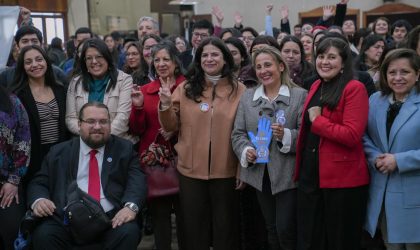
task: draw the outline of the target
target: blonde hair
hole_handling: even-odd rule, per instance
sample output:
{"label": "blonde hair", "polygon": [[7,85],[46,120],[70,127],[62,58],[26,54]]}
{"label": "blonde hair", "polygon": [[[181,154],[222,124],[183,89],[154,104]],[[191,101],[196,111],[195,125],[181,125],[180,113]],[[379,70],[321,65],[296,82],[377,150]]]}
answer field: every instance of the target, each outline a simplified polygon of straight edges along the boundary
{"label": "blonde hair", "polygon": [[256,64],[255,66],[256,58],[257,56],[261,54],[267,54],[271,56],[278,64],[283,64],[284,68],[283,72],[280,73],[281,84],[284,84],[290,88],[296,87],[300,87],[296,84],[295,84],[289,76],[289,69],[287,64],[283,59],[279,50],[274,47],[268,45],[257,49],[252,52],[252,65],[255,71]]}

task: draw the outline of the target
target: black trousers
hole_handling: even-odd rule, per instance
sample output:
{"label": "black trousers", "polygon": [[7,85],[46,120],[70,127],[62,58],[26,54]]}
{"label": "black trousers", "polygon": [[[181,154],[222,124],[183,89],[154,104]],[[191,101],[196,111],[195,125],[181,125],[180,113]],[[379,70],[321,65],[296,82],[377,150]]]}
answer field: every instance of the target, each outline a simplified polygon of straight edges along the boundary
{"label": "black trousers", "polygon": [[179,176],[180,188],[180,198],[181,210],[183,214],[186,245],[186,250],[209,250],[211,244],[214,250],[237,250],[239,245],[239,225],[238,221],[239,213],[239,192],[235,190],[235,178],[229,178],[205,180],[195,179],[181,175]]}
{"label": "black trousers", "polygon": [[[68,249],[72,249],[72,239],[68,230],[60,223],[54,219],[48,218],[37,226],[33,234],[32,242],[33,242],[33,250],[41,250],[58,249],[63,250]],[[140,231],[137,223],[135,220],[124,224],[114,229],[107,230],[98,242],[102,242],[103,249],[136,250],[140,239]]]}
{"label": "black trousers", "polygon": [[255,189],[248,185],[244,189],[240,191],[240,220],[241,250],[261,250],[267,248],[267,235],[265,223],[261,218],[263,217],[259,203],[257,198]]}
{"label": "black trousers", "polygon": [[13,244],[18,235],[19,228],[21,220],[25,214],[26,210],[24,195],[20,186],[19,189],[19,204],[17,204],[15,199],[9,207],[0,208],[0,249],[5,250],[10,250],[14,249]]}
{"label": "black trousers", "polygon": [[172,211],[174,211],[176,216],[176,228],[178,247],[180,250],[184,250],[184,234],[182,226],[182,213],[180,212],[179,201],[179,195],[167,195],[169,196],[158,197],[148,201],[149,212],[152,218],[152,222],[154,231],[154,235],[155,243],[157,250],[171,250],[172,227],[171,216]]}
{"label": "black trousers", "polygon": [[298,241],[297,246],[298,250],[361,250],[362,229],[365,217],[368,190],[366,186],[352,188],[321,189],[308,193],[298,188],[297,203],[297,237]]}
{"label": "black trousers", "polygon": [[272,250],[296,250],[296,244],[296,189],[290,189],[273,195],[267,192],[263,192],[256,190],[257,196],[266,225],[269,249]]}

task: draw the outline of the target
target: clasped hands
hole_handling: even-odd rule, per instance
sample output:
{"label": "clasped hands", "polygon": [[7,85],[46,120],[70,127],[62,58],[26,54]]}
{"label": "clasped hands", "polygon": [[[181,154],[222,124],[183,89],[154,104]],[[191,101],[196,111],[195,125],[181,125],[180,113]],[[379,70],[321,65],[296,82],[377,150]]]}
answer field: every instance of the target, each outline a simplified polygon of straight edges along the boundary
{"label": "clasped hands", "polygon": [[379,172],[383,173],[381,174],[386,174],[394,172],[397,168],[397,164],[395,158],[395,157],[393,154],[386,153],[378,155],[375,161],[375,166]]}

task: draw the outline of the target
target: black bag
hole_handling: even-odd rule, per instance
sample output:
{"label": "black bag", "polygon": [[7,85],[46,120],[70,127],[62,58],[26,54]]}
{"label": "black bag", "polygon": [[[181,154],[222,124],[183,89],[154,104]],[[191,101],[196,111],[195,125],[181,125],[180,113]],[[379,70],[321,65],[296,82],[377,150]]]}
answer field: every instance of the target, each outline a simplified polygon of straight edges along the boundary
{"label": "black bag", "polygon": [[103,235],[103,233],[111,227],[111,221],[106,214],[99,202],[83,191],[77,186],[77,183],[74,179],[69,186],[67,192],[67,204],[64,210],[64,222],[68,227],[75,243],[81,245],[90,243],[98,240],[99,237]]}

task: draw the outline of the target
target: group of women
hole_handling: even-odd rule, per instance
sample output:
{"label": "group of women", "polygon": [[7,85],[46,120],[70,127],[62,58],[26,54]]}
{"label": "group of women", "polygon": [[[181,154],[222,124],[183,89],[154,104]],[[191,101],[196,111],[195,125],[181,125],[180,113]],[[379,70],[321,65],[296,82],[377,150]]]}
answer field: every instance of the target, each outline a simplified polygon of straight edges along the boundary
{"label": "group of women", "polygon": [[[414,49],[396,49],[384,54],[388,38],[373,34],[363,40],[358,60],[359,70],[368,71],[377,83],[378,91],[369,98],[367,86],[354,78],[352,49],[345,37],[337,37],[326,32],[304,37],[284,36],[280,43],[270,36],[255,36],[250,29],[245,41],[233,37],[223,40],[213,37],[202,40],[188,72],[184,71],[178,56],[180,51],[173,42],[148,34],[141,42],[129,42],[126,46],[126,64],[123,71],[118,70],[111,49],[100,39],[86,39],[81,46],[78,63],[80,67],[67,88],[55,80],[50,62],[44,50],[36,45],[26,46],[19,54],[13,87],[9,92],[0,87],[0,149],[1,159],[0,220],[19,218],[25,213],[24,190],[26,184],[39,168],[50,147],[79,133],[77,123],[80,109],[86,102],[97,101],[106,104],[110,110],[111,133],[136,143],[140,154],[159,138],[168,142],[178,155],[179,193],[150,199],[148,203],[154,229],[156,248],[171,249],[171,212],[175,210],[179,249],[239,249],[240,240],[239,191],[247,184],[254,189],[265,223],[269,249],[353,250],[361,248],[362,227],[373,235],[379,227],[388,249],[420,250],[420,178],[420,143],[415,137],[420,131],[420,58]],[[5,249],[10,248],[18,226],[10,223],[0,230]],[[304,90],[304,80],[314,76],[315,80]],[[417,45],[419,51],[419,32],[415,30]]]}

